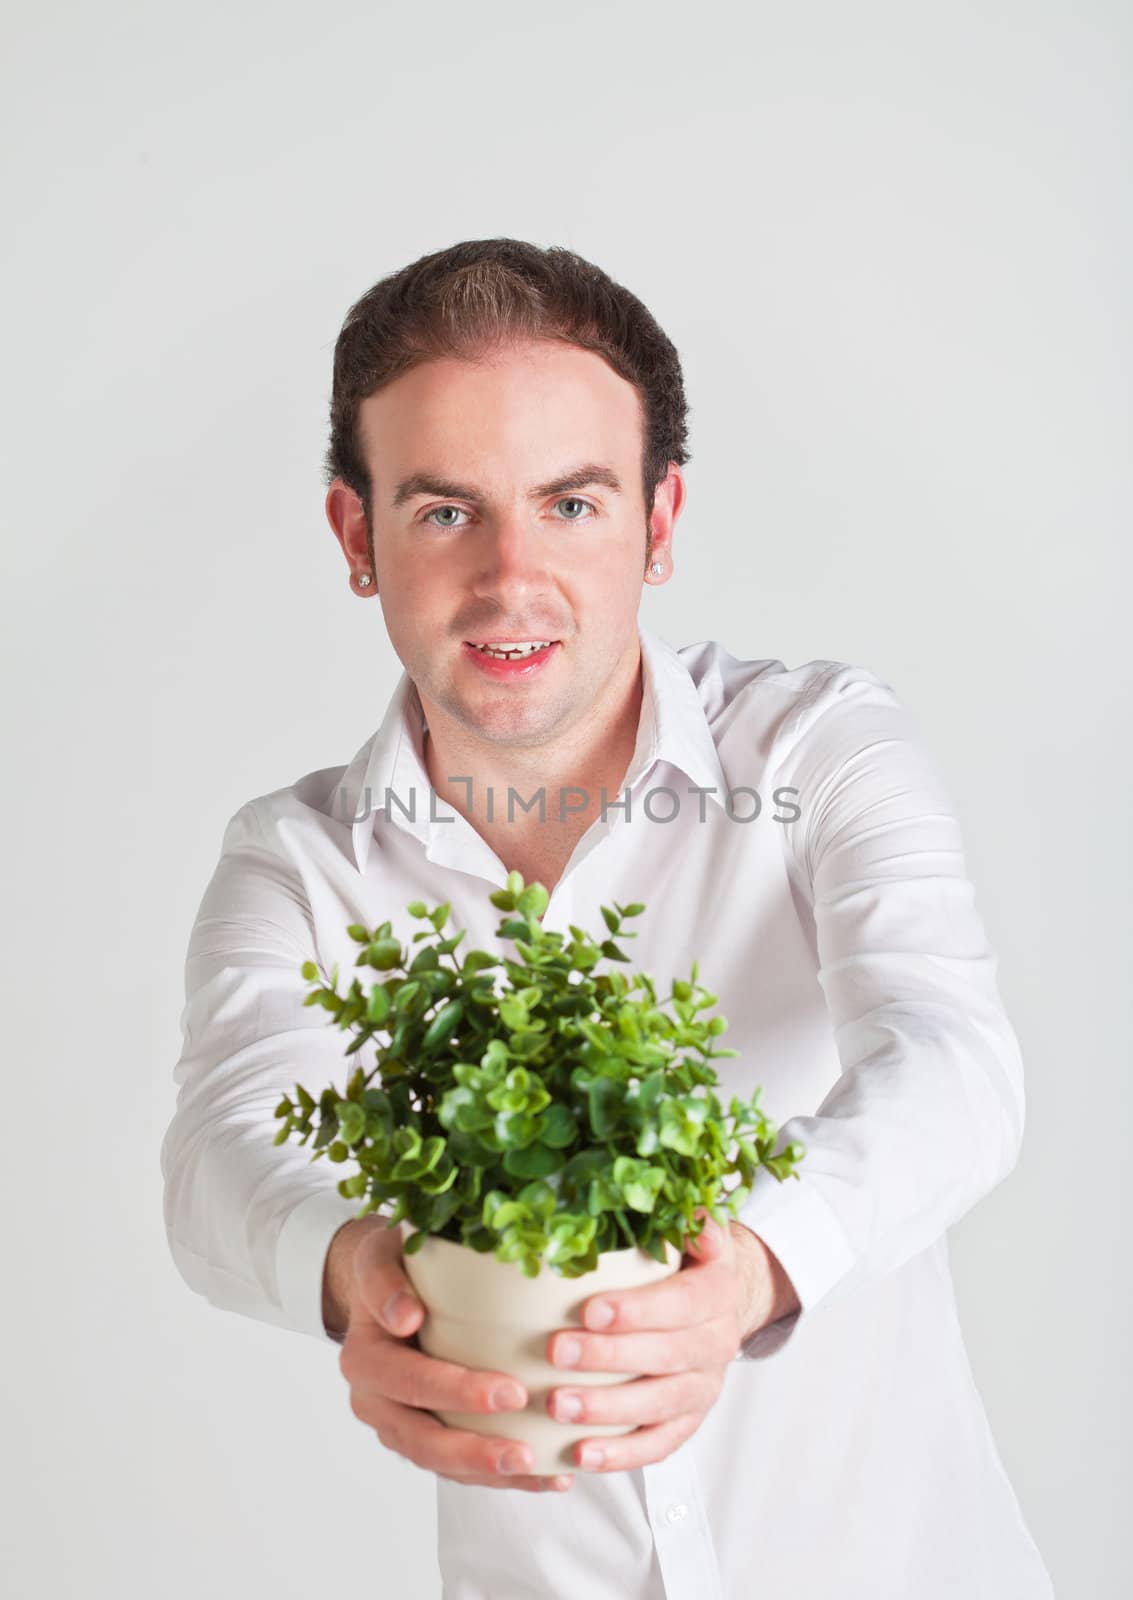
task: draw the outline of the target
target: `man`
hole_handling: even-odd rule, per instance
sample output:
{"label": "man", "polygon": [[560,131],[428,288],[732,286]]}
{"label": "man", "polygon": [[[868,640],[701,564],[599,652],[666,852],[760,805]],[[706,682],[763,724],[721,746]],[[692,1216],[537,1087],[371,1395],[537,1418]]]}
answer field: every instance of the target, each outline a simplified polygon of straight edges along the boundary
{"label": "man", "polygon": [[[350,311],[336,350],[327,514],[359,597],[376,601],[404,672],[380,727],[353,760],[251,801],[232,818],[190,941],[179,1107],[162,1149],[170,1248],[185,1279],[219,1306],[337,1341],[352,1413],[390,1449],[435,1475],[445,1599],[740,1600],[762,1591],[841,1600],[1038,1600],[1053,1593],[992,1441],[963,1347],[948,1268],[946,1230],[1014,1167],[1023,1129],[1023,1069],[966,873],[954,809],[908,711],[873,672],[840,663],[739,659],[715,641],[674,649],[636,621],[642,585],[667,582],[684,494],[685,399],[675,350],[637,299],[571,253],[492,239],[437,252],[379,284]],[[514,869],[551,891],[545,926],[596,925],[600,903],[645,901],[633,963],[667,981],[697,960],[730,1023],[721,1083],[745,1096],[761,1083],[765,1111],[807,1149],[797,1182],[760,1174],[736,1221],[710,1228],[666,1283],[587,1301],[582,1334],[553,1333],[547,1355],[564,1369],[551,1413],[628,1426],[569,1474],[541,1479],[512,1441],[443,1427],[434,1409],[505,1411],[527,1398],[511,1377],[427,1358],[413,1339],[422,1315],[400,1263],[401,1234],[338,1195],[334,1169],[271,1143],[273,1108],[283,1091],[342,1078],[342,1037],[302,1003],[301,961],[351,961],[346,925],[398,919],[409,899],[447,900],[471,947],[489,947],[497,919],[486,897]],[[643,1374],[633,1382],[571,1389],[571,1368]]]}

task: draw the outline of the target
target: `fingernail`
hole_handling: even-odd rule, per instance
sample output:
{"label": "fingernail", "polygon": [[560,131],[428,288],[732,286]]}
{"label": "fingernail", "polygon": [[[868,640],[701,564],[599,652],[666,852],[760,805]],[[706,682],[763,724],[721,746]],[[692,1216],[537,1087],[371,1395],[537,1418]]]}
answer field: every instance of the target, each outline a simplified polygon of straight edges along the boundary
{"label": "fingernail", "polygon": [[385,1321],[390,1324],[395,1324],[405,1319],[412,1310],[415,1303],[411,1296],[402,1291],[398,1291],[388,1299],[383,1308],[382,1314]]}
{"label": "fingernail", "polygon": [[608,1327],[614,1318],[614,1310],[610,1303],[605,1301],[597,1301],[589,1305],[587,1319],[589,1326],[598,1329]]}
{"label": "fingernail", "polygon": [[578,1362],[580,1355],[580,1343],[577,1338],[567,1337],[557,1343],[554,1356],[555,1364],[562,1366],[571,1366]]}
{"label": "fingernail", "polygon": [[555,1409],[556,1416],[563,1420],[575,1420],[580,1416],[582,1408],[581,1397],[575,1394],[565,1393],[558,1396]]}
{"label": "fingernail", "polygon": [[499,1461],[499,1470],[505,1474],[515,1474],[530,1471],[529,1459],[526,1452],[516,1447],[505,1451]]}
{"label": "fingernail", "polygon": [[499,1410],[517,1409],[523,1407],[526,1403],[524,1395],[517,1385],[509,1382],[495,1386],[491,1392],[491,1402],[494,1409]]}
{"label": "fingernail", "polygon": [[588,1445],[581,1451],[581,1465],[585,1467],[596,1467],[601,1465],[605,1458],[605,1452],[602,1447],[594,1445]]}

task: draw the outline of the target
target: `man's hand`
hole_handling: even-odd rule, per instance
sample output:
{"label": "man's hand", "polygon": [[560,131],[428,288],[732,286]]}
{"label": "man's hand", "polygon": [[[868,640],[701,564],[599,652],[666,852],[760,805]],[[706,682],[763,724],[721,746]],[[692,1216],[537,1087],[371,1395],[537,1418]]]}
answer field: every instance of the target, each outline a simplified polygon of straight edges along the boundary
{"label": "man's hand", "polygon": [[746,1308],[742,1320],[741,1342],[745,1342],[762,1328],[799,1310],[800,1303],[792,1283],[777,1258],[755,1232],[742,1223],[732,1220],[729,1225],[737,1250],[738,1264],[742,1287],[741,1302]]}
{"label": "man's hand", "polygon": [[532,1474],[531,1448],[514,1440],[448,1427],[429,1411],[514,1411],[527,1404],[527,1389],[505,1372],[485,1372],[448,1361],[436,1361],[410,1342],[426,1313],[401,1265],[402,1229],[381,1225],[358,1232],[352,1253],[348,1321],[338,1365],[350,1388],[350,1410],[373,1429],[383,1444],[427,1472],[492,1489],[569,1489],[575,1481],[572,1472],[543,1478]]}
{"label": "man's hand", "polygon": [[547,1344],[548,1360],[566,1369],[637,1373],[643,1375],[622,1384],[554,1388],[547,1399],[548,1414],[561,1421],[636,1425],[631,1433],[580,1441],[575,1458],[579,1466],[604,1471],[624,1470],[664,1459],[698,1428],[719,1396],[727,1370],[742,1343],[763,1326],[800,1308],[798,1300],[779,1262],[750,1228],[731,1220],[725,1230],[708,1216],[702,1234],[688,1246],[681,1269],[662,1282],[629,1290],[605,1292],[586,1301],[581,1312],[585,1331],[557,1329]]}

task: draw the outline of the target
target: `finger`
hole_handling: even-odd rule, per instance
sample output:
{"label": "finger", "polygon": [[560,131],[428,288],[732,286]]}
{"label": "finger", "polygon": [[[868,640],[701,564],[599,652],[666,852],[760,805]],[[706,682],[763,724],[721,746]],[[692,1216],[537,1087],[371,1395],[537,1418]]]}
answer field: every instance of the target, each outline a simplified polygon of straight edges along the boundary
{"label": "finger", "polygon": [[[677,1329],[606,1334],[570,1329],[554,1331],[546,1347],[548,1360],[563,1374],[578,1370],[607,1372],[632,1378],[642,1375],[662,1374],[720,1366],[730,1361],[735,1349],[735,1311],[730,1301],[727,1311],[709,1321]],[[566,1359],[572,1347],[577,1347],[575,1359]]]}
{"label": "finger", "polygon": [[523,1476],[534,1476],[532,1451],[528,1444],[502,1436],[492,1436],[448,1426],[430,1413],[392,1401],[378,1394],[351,1392],[351,1409],[359,1420],[374,1428],[382,1444],[422,1469],[445,1476],[460,1474],[483,1476],[502,1488]]}
{"label": "finger", "polygon": [[403,1266],[400,1254],[392,1254],[386,1230],[376,1229],[361,1238],[352,1258],[355,1288],[352,1304],[352,1320],[377,1323],[399,1337],[404,1337],[417,1330],[424,1318],[425,1308],[415,1292]]}
{"label": "finger", "polygon": [[[589,1331],[685,1328],[707,1321],[721,1314],[721,1306],[734,1291],[734,1271],[723,1261],[691,1261],[688,1265],[660,1282],[622,1291],[603,1292],[586,1301],[582,1308],[582,1324]],[[613,1316],[604,1316],[601,1307],[608,1307]]]}
{"label": "finger", "polygon": [[353,1330],[344,1343],[339,1362],[343,1375],[357,1393],[378,1395],[408,1406],[428,1410],[474,1411],[478,1412],[515,1411],[526,1405],[528,1396],[525,1386],[505,1372],[476,1369],[428,1355],[411,1345],[394,1339],[376,1328]]}
{"label": "finger", "polygon": [[661,1377],[641,1377],[622,1384],[601,1385],[597,1384],[554,1388],[547,1397],[547,1412],[557,1421],[579,1424],[642,1426],[667,1420],[673,1416],[698,1410],[706,1412],[718,1397],[719,1385],[707,1372],[689,1371]]}
{"label": "finger", "polygon": [[688,1241],[685,1254],[697,1262],[707,1263],[727,1259],[734,1254],[734,1242],[730,1230],[712,1218],[705,1208],[699,1207],[693,1216],[706,1218],[704,1226],[697,1238]]}
{"label": "finger", "polygon": [[697,1429],[703,1419],[701,1411],[678,1416],[661,1423],[641,1427],[623,1435],[599,1437],[591,1440],[582,1439],[575,1447],[574,1456],[578,1466],[589,1472],[605,1472],[625,1470],[663,1460]]}

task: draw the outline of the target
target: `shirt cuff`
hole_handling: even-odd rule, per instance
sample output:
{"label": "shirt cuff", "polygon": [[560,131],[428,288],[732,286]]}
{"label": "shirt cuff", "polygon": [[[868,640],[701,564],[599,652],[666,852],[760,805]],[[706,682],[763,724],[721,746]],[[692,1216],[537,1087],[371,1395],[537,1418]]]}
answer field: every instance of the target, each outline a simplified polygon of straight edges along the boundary
{"label": "shirt cuff", "polygon": [[802,1175],[779,1181],[767,1168],[756,1171],[748,1199],[734,1213],[735,1219],[752,1230],[775,1256],[790,1280],[799,1301],[799,1309],[758,1330],[741,1344],[734,1360],[761,1359],[778,1351],[789,1341],[804,1314],[814,1308],[856,1264],[856,1257],[834,1212],[812,1184]]}
{"label": "shirt cuff", "polygon": [[326,1342],[335,1343],[325,1326],[323,1318],[323,1281],[326,1258],[333,1237],[341,1226],[359,1215],[360,1201],[344,1198],[335,1188],[312,1193],[292,1209],[281,1228],[276,1248],[276,1273],[279,1301],[289,1327]]}

